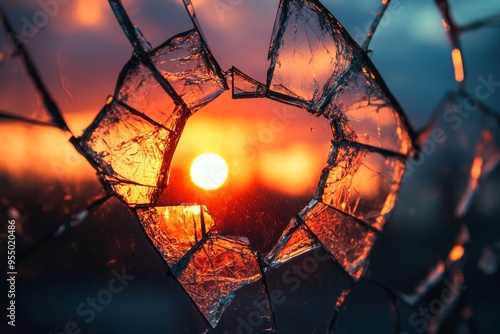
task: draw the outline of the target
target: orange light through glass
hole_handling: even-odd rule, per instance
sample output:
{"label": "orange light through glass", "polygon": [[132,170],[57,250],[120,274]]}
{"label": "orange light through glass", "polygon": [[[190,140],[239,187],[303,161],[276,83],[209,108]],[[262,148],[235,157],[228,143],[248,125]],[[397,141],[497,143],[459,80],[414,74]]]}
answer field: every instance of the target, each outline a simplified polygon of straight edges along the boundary
{"label": "orange light through glass", "polygon": [[464,249],[461,245],[457,245],[453,247],[448,256],[450,261],[456,261],[461,259],[464,253]]}
{"label": "orange light through glass", "polygon": [[228,167],[223,158],[216,154],[212,153],[206,153],[197,157],[193,162],[191,166],[190,173],[192,181],[199,187],[206,190],[213,190],[218,188],[224,184],[228,176]]}
{"label": "orange light through glass", "polygon": [[452,50],[452,57],[454,68],[456,82],[462,82],[464,79],[464,71],[463,66],[461,53],[459,49],[456,48]]}

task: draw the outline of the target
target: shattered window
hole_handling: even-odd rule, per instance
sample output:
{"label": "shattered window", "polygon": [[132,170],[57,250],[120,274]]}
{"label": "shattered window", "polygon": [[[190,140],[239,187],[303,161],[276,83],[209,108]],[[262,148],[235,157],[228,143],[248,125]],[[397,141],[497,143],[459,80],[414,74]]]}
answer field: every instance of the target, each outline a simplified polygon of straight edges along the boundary
{"label": "shattered window", "polygon": [[498,224],[500,81],[498,30],[500,7],[494,0],[477,5],[441,0],[431,2],[282,0],[270,1],[181,0],[157,1],[55,1],[7,1],[0,9],[0,185],[2,271],[7,283],[4,322],[6,332],[246,333],[492,333],[498,326],[500,231]]}

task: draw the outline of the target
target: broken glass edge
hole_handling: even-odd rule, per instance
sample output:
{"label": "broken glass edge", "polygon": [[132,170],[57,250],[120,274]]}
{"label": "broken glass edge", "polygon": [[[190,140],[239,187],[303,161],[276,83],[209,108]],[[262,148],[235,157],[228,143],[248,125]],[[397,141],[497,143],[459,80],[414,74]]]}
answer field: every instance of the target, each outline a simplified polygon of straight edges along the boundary
{"label": "broken glass edge", "polygon": [[[137,186],[148,187],[152,189],[151,200],[149,204],[157,202],[161,193],[168,183],[168,176],[160,172],[156,186],[147,185],[136,182],[120,176],[114,169],[111,174],[103,168],[103,162],[95,157],[100,152],[95,152],[88,144],[90,138],[100,125],[102,121],[110,111],[111,106],[116,103],[132,114],[130,107],[124,103],[109,96],[104,106],[93,121],[84,131],[81,137],[71,137],[70,141],[79,153],[86,158],[86,159],[96,171],[98,177],[106,192],[117,197],[130,208],[142,203],[129,203],[124,196],[118,193],[113,187],[116,184],[128,184]],[[175,151],[180,135],[160,125],[156,127],[168,130],[173,139],[171,147],[163,152],[162,166],[160,167],[160,171],[164,170],[165,160],[168,160],[168,166],[173,156],[173,152],[168,157],[167,154],[171,151]],[[136,115],[149,123],[148,117],[140,112]]]}
{"label": "broken glass edge", "polygon": [[228,90],[230,88],[224,78],[224,73],[212,53],[206,38],[205,37],[200,25],[193,5],[191,0],[182,0],[186,10],[194,26],[194,28],[200,36],[201,42],[207,52],[203,52],[202,54],[205,60],[206,64],[210,65],[209,67],[216,75],[224,85],[224,90]]}
{"label": "broken glass edge", "polygon": [[[231,91],[232,93],[232,99],[258,98],[266,97],[266,90],[265,85],[254,79],[235,67],[233,65],[230,70],[232,81]],[[256,86],[258,90],[254,93],[248,92],[242,92],[236,95],[235,90],[235,73]],[[262,89],[262,92],[259,92],[259,88]]]}
{"label": "broken glass edge", "polygon": [[368,52],[369,45],[380,23],[380,22],[391,2],[391,0],[384,0],[386,1],[382,1],[381,5],[366,35],[365,40],[362,45],[361,48],[366,52]]}
{"label": "broken glass edge", "polygon": [[[342,270],[352,281],[356,282],[362,279],[365,275],[369,265],[369,256],[373,249],[374,244],[378,238],[381,232],[377,230],[372,226],[364,222],[359,219],[348,214],[346,214],[333,207],[313,199],[298,215],[298,217],[302,223],[316,238],[322,247],[330,256],[337,266],[339,266]],[[354,268],[353,273],[349,272],[341,262],[329,249],[321,239],[311,229],[306,222],[318,215],[326,208],[332,209],[339,214],[351,220],[367,232],[373,233],[373,241],[365,258]],[[312,215],[308,212],[315,208],[316,204],[324,205],[324,208],[320,211]],[[358,277],[354,276],[359,273]],[[362,269],[361,272],[358,270]]]}
{"label": "broken glass edge", "polygon": [[[365,52],[361,51],[356,55],[362,59],[358,63],[353,61],[353,62],[349,68],[347,73],[361,72],[360,69],[365,66],[368,67],[369,72],[373,75],[372,79],[379,87],[383,94],[384,100],[388,102],[394,110],[404,126],[403,132],[405,130],[411,141],[411,146],[408,152],[408,156],[420,151],[420,147],[417,134],[410,122],[403,109],[396,98],[394,96],[376,67]],[[341,82],[336,83],[332,89],[330,98],[325,100],[325,102],[319,109],[323,112],[332,101],[334,94],[347,78],[345,76],[341,78]],[[359,66],[359,69],[355,70],[355,67],[351,69],[351,66]]]}
{"label": "broken glass edge", "polygon": [[[106,195],[93,201],[92,203],[88,204],[86,208],[76,213],[67,215],[62,219],[62,223],[55,227],[50,233],[34,242],[30,243],[25,249],[18,253],[17,258],[18,264],[22,263],[30,255],[35,253],[47,244],[56,238],[60,237],[68,231],[77,226],[85,222],[89,214],[96,210],[113,196],[109,195]],[[0,274],[6,274],[9,270],[7,263],[0,271]]]}
{"label": "broken glass edge", "polygon": [[67,124],[62,115],[58,106],[53,99],[40,76],[40,75],[29,53],[16,33],[15,33],[2,8],[0,6],[0,21],[6,33],[7,38],[10,42],[16,56],[19,57],[27,72],[28,77],[30,78],[36,90],[41,97],[46,110],[51,117],[54,124],[54,126],[66,131],[71,132]]}
{"label": "broken glass edge", "polygon": [[[265,272],[277,268],[282,265],[292,260],[301,255],[318,248],[322,247],[318,239],[314,233],[307,228],[300,217],[297,215],[292,218],[288,226],[283,230],[282,235],[278,239],[276,243],[270,251],[266,254],[264,256],[262,260],[266,265]],[[311,248],[301,253],[290,256],[284,259],[280,259],[279,261],[275,261],[280,252],[287,246],[288,246],[288,242],[295,232],[299,230],[302,226],[310,237],[310,238],[314,240],[315,244],[311,246]],[[293,223],[292,227],[289,226]]]}
{"label": "broken glass edge", "polygon": [[[466,247],[470,239],[467,225],[462,221],[460,224],[459,230],[456,235],[454,244],[451,247],[445,260],[438,260],[436,264],[430,269],[428,273],[414,289],[413,293],[399,293],[399,297],[406,303],[411,306],[415,306],[418,302],[436,286],[445,279],[445,275],[456,268],[462,268],[465,263],[465,254],[467,250]],[[457,255],[452,254],[457,247],[461,247],[462,251]]]}
{"label": "broken glass edge", "polygon": [[[208,234],[214,234],[210,231],[216,227],[215,220],[213,226],[208,229],[207,230],[204,221],[204,213],[207,213],[211,218],[211,216],[208,210],[204,205],[188,203],[170,203],[166,204],[152,204],[154,205],[139,204],[133,207],[133,211],[138,222],[142,225],[144,225],[139,215],[139,212],[147,212],[154,208],[172,207],[185,206],[189,207],[200,206],[200,213],[201,229],[202,238],[196,241],[195,243],[175,264],[171,265],[167,262],[163,255],[153,241],[149,236],[144,227],[142,230],[148,239],[169,269],[171,274],[180,273],[188,264],[194,254],[208,236]],[[196,240],[197,236],[195,236]]]}
{"label": "broken glass edge", "polygon": [[[248,286],[258,281],[263,279],[262,271],[259,262],[259,255],[251,250],[248,240],[244,241],[238,236],[227,236],[216,233],[208,232],[206,236],[199,241],[195,246],[191,250],[184,258],[184,263],[179,262],[180,266],[171,270],[172,275],[179,285],[182,286],[186,293],[212,329],[216,328],[225,310],[231,303],[239,291]],[[208,316],[204,314],[198,304],[180,281],[180,277],[191,261],[197,253],[203,250],[206,254],[207,258],[210,258],[204,247],[210,241],[214,242],[218,240],[221,240],[238,245],[248,250],[252,255],[256,265],[258,268],[258,273],[252,276],[246,278],[245,282],[237,288],[231,290],[231,291],[217,308],[214,316],[209,318]],[[232,248],[226,248],[227,251],[234,252]],[[270,300],[270,296],[268,295],[268,300]]]}
{"label": "broken glass edge", "polygon": [[[401,153],[374,146],[373,146],[358,142],[355,142],[343,139],[331,139],[332,146],[337,146],[344,147],[348,146],[353,147],[360,150],[364,150],[373,153],[377,153],[384,156],[396,158],[400,159],[403,163],[407,160],[408,156]],[[331,165],[333,164],[331,160],[328,160],[327,163]]]}
{"label": "broken glass edge", "polygon": [[[208,71],[211,73],[214,80],[224,91],[229,89],[223,73],[218,64],[210,52],[208,46],[204,41],[203,37],[199,30],[193,28],[175,35],[171,37],[158,46],[140,56],[135,53],[132,56],[122,69],[119,75],[116,86],[114,95],[117,99],[121,89],[127,78],[128,72],[140,63],[148,69],[154,78],[166,92],[169,97],[173,100],[175,104],[183,106],[185,109],[190,110],[186,102],[165,77],[163,76],[154,63],[153,56],[157,53],[168,47],[177,39],[184,39],[194,33],[199,35],[201,47],[198,52],[205,62]],[[222,91],[214,96],[211,100],[199,105],[197,109],[202,107],[220,95]]]}
{"label": "broken glass edge", "polygon": [[[170,97],[174,100],[175,104],[185,106],[183,107],[188,108],[184,101],[176,92],[169,82],[164,78],[153,63],[150,58],[149,50],[145,50],[144,46],[139,42],[146,39],[144,36],[138,32],[136,27],[131,20],[124,8],[120,0],[108,0],[111,6],[117,20],[134,49],[134,53],[132,57],[137,57],[145,67],[149,69],[153,76]],[[126,66],[133,61],[131,59],[126,65]]]}
{"label": "broken glass edge", "polygon": [[[293,105],[305,108],[312,114],[317,114],[314,101],[309,101],[302,99],[285,87],[284,88],[291,93],[289,96],[271,89],[274,73],[280,48],[283,43],[283,37],[288,23],[289,15],[289,2],[298,0],[281,0],[278,12],[276,16],[272,37],[270,45],[268,58],[271,62],[267,72],[266,84],[265,84],[269,97],[273,97],[280,100],[284,97],[290,97],[298,101],[292,101]],[[305,0],[296,6],[301,7],[307,2],[313,4],[319,14],[327,15],[331,26],[335,26],[345,38],[344,42],[349,46],[354,54],[360,51],[358,44],[354,42],[348,33],[336,18],[317,0]],[[328,84],[335,74],[331,74],[330,78],[326,81],[324,86],[321,100],[327,95],[329,91],[334,91],[338,84],[338,80],[334,80],[335,82],[329,90],[325,92]],[[349,72],[349,66],[344,73]],[[287,98],[282,101],[286,103]]]}
{"label": "broken glass edge", "polygon": [[[326,207],[333,209],[340,214],[345,216],[353,220],[358,224],[376,234],[378,237],[383,230],[383,229],[379,230],[375,228],[375,227],[359,218],[358,218],[335,207],[322,202],[322,200],[312,199],[310,203],[298,214],[303,223],[307,226],[305,217],[308,217],[309,219],[314,218],[317,214],[311,216],[307,216],[312,208],[318,203],[322,204]],[[313,231],[309,231],[314,235],[315,235]],[[320,240],[317,236],[315,237]]]}
{"label": "broken glass edge", "polygon": [[[273,326],[271,330],[274,332],[277,327],[275,314],[274,305],[271,298],[271,293],[268,285],[266,276],[267,268],[266,263],[260,253],[256,252],[255,254],[257,259],[258,264],[261,277],[260,277],[265,295],[266,295],[266,301],[269,306],[270,317],[272,322],[271,325]],[[261,315],[264,317],[266,315]],[[270,330],[265,330],[268,331]]]}

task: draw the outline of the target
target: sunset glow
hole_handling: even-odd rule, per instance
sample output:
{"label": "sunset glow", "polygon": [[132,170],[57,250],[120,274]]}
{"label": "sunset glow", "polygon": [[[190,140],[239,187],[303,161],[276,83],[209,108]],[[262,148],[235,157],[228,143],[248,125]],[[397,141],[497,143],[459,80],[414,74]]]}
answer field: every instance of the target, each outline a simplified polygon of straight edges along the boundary
{"label": "sunset glow", "polygon": [[101,1],[93,0],[88,0],[84,1],[77,1],[77,17],[80,24],[90,27],[98,26],[102,21],[103,17],[102,18],[102,13],[106,8],[107,4]]}

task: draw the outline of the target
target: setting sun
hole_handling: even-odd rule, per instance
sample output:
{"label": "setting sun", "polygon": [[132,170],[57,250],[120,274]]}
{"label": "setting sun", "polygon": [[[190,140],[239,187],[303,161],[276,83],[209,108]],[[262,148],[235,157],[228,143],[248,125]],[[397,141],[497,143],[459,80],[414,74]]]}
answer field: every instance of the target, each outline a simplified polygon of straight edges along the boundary
{"label": "setting sun", "polygon": [[213,190],[218,188],[224,184],[228,176],[228,168],[226,163],[223,158],[216,154],[212,153],[206,153],[197,157],[192,163],[190,171],[191,179],[197,186],[206,190]]}

